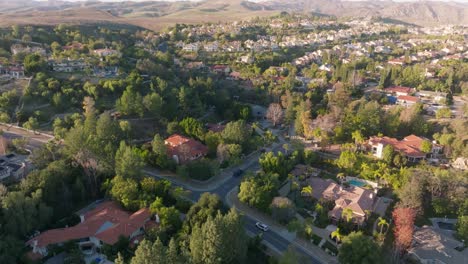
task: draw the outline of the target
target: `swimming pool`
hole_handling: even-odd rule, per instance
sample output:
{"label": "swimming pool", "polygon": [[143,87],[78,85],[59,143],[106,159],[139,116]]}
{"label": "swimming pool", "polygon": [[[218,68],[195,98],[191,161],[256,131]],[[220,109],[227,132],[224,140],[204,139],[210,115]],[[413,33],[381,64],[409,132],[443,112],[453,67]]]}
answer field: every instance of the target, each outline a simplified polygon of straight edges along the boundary
{"label": "swimming pool", "polygon": [[359,187],[363,187],[367,184],[366,183],[358,180],[352,179],[353,180],[349,180],[348,183],[351,185]]}
{"label": "swimming pool", "polygon": [[455,230],[455,225],[452,223],[441,222],[437,222],[437,223],[439,227],[439,228],[447,230],[453,230],[451,231]]}

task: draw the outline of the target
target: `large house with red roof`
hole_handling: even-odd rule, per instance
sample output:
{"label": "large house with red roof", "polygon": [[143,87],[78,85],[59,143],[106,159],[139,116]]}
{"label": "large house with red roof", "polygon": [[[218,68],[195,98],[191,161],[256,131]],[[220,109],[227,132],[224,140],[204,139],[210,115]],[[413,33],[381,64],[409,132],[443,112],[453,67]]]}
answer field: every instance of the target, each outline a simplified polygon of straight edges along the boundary
{"label": "large house with red roof", "polygon": [[408,107],[413,105],[419,102],[421,100],[417,97],[413,96],[407,96],[401,95],[403,96],[398,96],[397,99],[396,103],[400,105]]}
{"label": "large house with red roof", "polygon": [[118,241],[120,236],[128,238],[135,243],[139,243],[134,239],[137,239],[143,234],[144,230],[157,224],[151,220],[151,215],[148,208],[144,208],[134,213],[130,213],[122,209],[116,202],[110,201],[105,201],[93,205],[79,214],[81,222],[75,226],[48,230],[30,239],[26,244],[32,247],[32,254],[44,257],[48,255],[48,247],[52,245],[61,245],[69,241],[76,241],[83,252],[88,253],[93,253],[104,244],[113,245]]}
{"label": "large house with red roof", "polygon": [[430,154],[434,156],[442,152],[443,146],[439,145],[440,144],[431,143],[432,146],[431,153],[425,153],[421,150],[423,141],[430,141],[427,139],[419,137],[414,135],[406,136],[402,141],[397,139],[388,137],[371,137],[368,142],[369,145],[374,156],[378,158],[383,158],[383,150],[385,146],[390,145],[392,146],[394,150],[399,152],[407,158],[411,162],[417,162],[426,158]]}
{"label": "large house with red roof", "polygon": [[344,218],[343,212],[346,210],[352,210],[352,214],[351,221],[360,226],[364,224],[370,213],[374,211],[375,202],[377,197],[373,190],[370,190],[355,186],[344,187],[329,179],[323,179],[315,177],[310,177],[308,183],[313,189],[312,196],[317,199],[323,199],[335,202],[335,207],[327,214],[332,221],[337,222]]}
{"label": "large house with red roof", "polygon": [[168,155],[172,158],[179,164],[184,164],[191,161],[204,157],[208,154],[208,148],[200,142],[195,140],[178,134],[174,134],[165,140],[165,145],[166,143]]}

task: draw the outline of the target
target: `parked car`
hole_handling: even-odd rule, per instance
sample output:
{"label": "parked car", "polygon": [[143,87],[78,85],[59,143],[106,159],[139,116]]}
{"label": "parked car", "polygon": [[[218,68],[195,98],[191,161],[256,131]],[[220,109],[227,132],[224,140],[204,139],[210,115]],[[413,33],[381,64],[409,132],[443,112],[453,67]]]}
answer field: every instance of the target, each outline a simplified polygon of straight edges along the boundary
{"label": "parked car", "polygon": [[242,169],[238,169],[234,171],[232,175],[234,177],[240,177],[243,173],[244,171]]}
{"label": "parked car", "polygon": [[267,225],[260,222],[256,222],[256,227],[265,232],[269,230],[269,227]]}

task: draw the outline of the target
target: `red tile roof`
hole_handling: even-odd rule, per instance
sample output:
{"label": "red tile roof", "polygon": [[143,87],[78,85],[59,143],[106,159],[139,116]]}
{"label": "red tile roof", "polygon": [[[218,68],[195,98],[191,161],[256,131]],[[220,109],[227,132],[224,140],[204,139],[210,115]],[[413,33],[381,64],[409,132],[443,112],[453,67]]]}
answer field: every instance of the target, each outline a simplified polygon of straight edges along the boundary
{"label": "red tile roof", "polygon": [[379,144],[380,143],[384,145],[390,145],[397,151],[402,152],[406,155],[412,157],[424,157],[427,155],[421,151],[421,146],[423,139],[415,135],[411,135],[407,137],[400,141],[394,138],[384,137],[371,137],[369,141],[371,145]]}
{"label": "red tile roof", "polygon": [[409,102],[415,102],[415,103],[419,101],[419,98],[418,97],[410,96],[406,96],[402,95],[404,96],[399,96],[398,95],[397,100]]}
{"label": "red tile roof", "polygon": [[201,143],[193,139],[189,138],[176,134],[174,134],[165,140],[167,147],[168,153],[171,157],[178,156],[179,162],[183,163],[191,160],[195,157],[199,157],[207,155],[208,151],[207,147]]}
{"label": "red tile roof", "polygon": [[127,237],[140,228],[145,226],[145,222],[150,218],[150,211],[146,208],[142,209],[132,214],[121,209],[119,205],[111,200],[100,204],[95,208],[84,214],[84,221],[72,227],[48,230],[33,238],[27,242],[28,245],[32,245],[34,241],[37,241],[37,246],[44,247],[48,245],[60,243],[72,240],[77,240],[94,236],[107,244],[112,245],[118,241],[119,236],[123,235]]}
{"label": "red tile roof", "polygon": [[385,89],[385,92],[390,93],[402,93],[411,94],[413,92],[413,88],[400,86],[393,86],[395,87],[390,87]]}

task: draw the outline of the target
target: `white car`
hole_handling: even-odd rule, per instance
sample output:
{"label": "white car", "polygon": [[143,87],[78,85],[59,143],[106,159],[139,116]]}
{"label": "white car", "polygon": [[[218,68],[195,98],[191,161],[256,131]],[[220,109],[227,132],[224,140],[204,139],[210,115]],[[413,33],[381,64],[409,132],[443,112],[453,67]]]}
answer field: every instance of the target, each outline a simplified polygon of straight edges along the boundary
{"label": "white car", "polygon": [[256,227],[265,232],[269,230],[269,227],[267,225],[260,222],[256,222]]}

